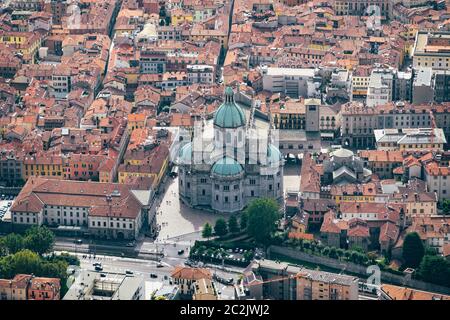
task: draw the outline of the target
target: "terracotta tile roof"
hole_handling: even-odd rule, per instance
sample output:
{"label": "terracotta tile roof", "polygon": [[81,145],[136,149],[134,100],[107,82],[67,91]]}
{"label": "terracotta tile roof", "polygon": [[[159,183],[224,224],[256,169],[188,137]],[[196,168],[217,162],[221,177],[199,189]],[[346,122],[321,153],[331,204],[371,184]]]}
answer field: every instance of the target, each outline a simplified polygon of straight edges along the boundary
{"label": "terracotta tile roof", "polygon": [[[16,199],[11,209],[12,212],[39,212],[43,209],[45,205],[66,206],[86,207],[90,208],[90,215],[111,215],[116,217],[131,218],[135,218],[139,215],[142,206],[138,200],[134,197],[130,191],[130,186],[122,184],[93,182],[51,179],[47,179],[42,177],[30,177]],[[116,194],[116,196],[112,196],[110,202],[106,197],[112,194]]]}
{"label": "terracotta tile roof", "polygon": [[201,268],[194,268],[181,266],[177,266],[172,273],[171,276],[173,278],[189,280],[210,279],[212,279],[211,273],[209,269]]}
{"label": "terracotta tile roof", "polygon": [[366,238],[370,237],[370,235],[369,228],[366,226],[358,225],[354,227],[349,229],[347,232],[347,236],[352,237],[362,237]]}
{"label": "terracotta tile roof", "polygon": [[381,290],[393,300],[450,300],[450,296],[441,294],[423,291],[413,289],[409,288],[386,284],[382,284]]}
{"label": "terracotta tile roof", "polygon": [[385,222],[380,229],[379,241],[382,242],[392,240],[394,244],[397,240],[399,235],[399,227],[394,224],[395,223],[389,222]]}

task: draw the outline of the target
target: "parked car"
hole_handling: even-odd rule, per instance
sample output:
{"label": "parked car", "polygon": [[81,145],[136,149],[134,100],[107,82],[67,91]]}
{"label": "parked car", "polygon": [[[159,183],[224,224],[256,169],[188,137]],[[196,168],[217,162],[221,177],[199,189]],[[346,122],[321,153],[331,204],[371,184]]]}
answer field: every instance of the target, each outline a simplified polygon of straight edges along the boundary
{"label": "parked car", "polygon": [[157,266],[157,268],[161,268],[165,266],[161,263],[158,263]]}
{"label": "parked car", "polygon": [[150,276],[152,278],[158,278],[157,274],[153,273],[151,273]]}
{"label": "parked car", "polygon": [[133,275],[133,271],[129,270],[127,270],[124,272],[128,275]]}
{"label": "parked car", "polygon": [[75,242],[73,243],[78,244],[82,244],[83,243],[82,239],[77,239],[73,241]]}
{"label": "parked car", "polygon": [[100,277],[104,278],[105,276],[106,278],[106,274],[102,273],[101,272]]}
{"label": "parked car", "polygon": [[135,245],[135,243],[134,242],[130,242],[126,244],[126,247],[134,247]]}
{"label": "parked car", "polygon": [[95,271],[103,271],[103,267],[98,265],[96,266],[95,267]]}
{"label": "parked car", "polygon": [[180,255],[184,254],[185,251],[183,249],[179,249],[181,250],[178,250],[178,255]]}

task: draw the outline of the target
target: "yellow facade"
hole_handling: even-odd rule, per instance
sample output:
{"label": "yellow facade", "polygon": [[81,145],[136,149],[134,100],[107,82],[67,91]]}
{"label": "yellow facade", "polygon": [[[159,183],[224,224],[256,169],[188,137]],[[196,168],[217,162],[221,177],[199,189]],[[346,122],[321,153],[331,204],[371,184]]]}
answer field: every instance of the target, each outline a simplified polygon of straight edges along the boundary
{"label": "yellow facade", "polygon": [[62,175],[63,170],[62,168],[62,164],[44,164],[35,163],[31,164],[24,164],[25,171],[24,169],[22,174],[24,182],[28,180],[27,179],[31,176],[36,176],[57,177],[61,177]]}
{"label": "yellow facade", "polygon": [[171,25],[173,26],[177,26],[184,23],[185,22],[193,22],[193,15],[184,13],[181,15],[175,15],[171,16]]}
{"label": "yellow facade", "polygon": [[366,196],[362,195],[357,196],[351,195],[338,195],[332,197],[334,201],[335,201],[337,205],[342,202],[373,202],[375,201],[375,197],[373,196]]}
{"label": "yellow facade", "polygon": [[[123,171],[119,170],[119,174],[118,177],[119,183],[125,183],[126,179],[130,177],[145,177],[154,178],[153,184],[152,187],[157,187],[160,183],[167,169],[168,165],[168,156],[164,161],[158,173],[150,172],[131,172]],[[133,165],[142,165],[141,161],[139,160],[128,160],[124,163],[126,164]]]}
{"label": "yellow facade", "polygon": [[14,33],[8,34],[7,33],[0,37],[0,43],[9,45],[16,46],[18,51],[23,55],[27,61],[26,57],[30,57],[27,62],[34,63],[35,59],[34,57],[36,53],[40,47],[41,43],[40,42],[40,38],[36,37],[35,41],[30,44],[26,47],[23,46],[27,43],[27,41],[29,34],[18,34]]}

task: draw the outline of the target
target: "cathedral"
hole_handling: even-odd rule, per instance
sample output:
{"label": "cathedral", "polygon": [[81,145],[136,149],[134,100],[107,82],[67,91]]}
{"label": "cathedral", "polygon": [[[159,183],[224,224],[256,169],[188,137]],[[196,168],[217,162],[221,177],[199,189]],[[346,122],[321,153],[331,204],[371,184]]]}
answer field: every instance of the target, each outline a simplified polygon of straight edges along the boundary
{"label": "cathedral", "polygon": [[208,209],[219,213],[235,213],[241,211],[254,199],[265,197],[272,198],[280,202],[283,200],[283,156],[275,145],[272,130],[261,130],[256,128],[254,118],[251,114],[248,121],[244,110],[234,101],[234,92],[229,86],[225,91],[225,101],[216,111],[212,123],[205,120],[195,126],[193,139],[180,148],[176,162],[179,167],[179,194],[182,201],[191,207]]}

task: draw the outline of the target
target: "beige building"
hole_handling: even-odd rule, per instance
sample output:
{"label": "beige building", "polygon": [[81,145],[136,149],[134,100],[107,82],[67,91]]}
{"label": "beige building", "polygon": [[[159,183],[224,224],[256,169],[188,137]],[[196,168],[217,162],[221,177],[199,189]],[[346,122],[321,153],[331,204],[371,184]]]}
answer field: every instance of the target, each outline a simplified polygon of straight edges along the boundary
{"label": "beige building", "polygon": [[207,282],[211,282],[212,277],[210,272],[208,269],[200,268],[194,268],[181,266],[177,266],[173,272],[172,271],[171,277],[173,280],[174,284],[179,286],[180,295],[193,297],[194,295],[198,294],[197,300],[207,300],[202,297],[206,297],[211,294],[210,289]]}
{"label": "beige building", "polygon": [[417,33],[413,53],[413,68],[424,67],[430,67],[435,70],[438,69],[447,70],[450,66],[450,31],[436,31],[432,32],[424,31],[420,31]]}
{"label": "beige building", "polygon": [[218,298],[216,290],[213,283],[210,279],[203,278],[195,282],[194,287],[194,293],[192,299],[195,300],[217,300]]}
{"label": "beige building", "polygon": [[358,278],[351,276],[331,273],[319,271],[303,269],[300,273],[297,274],[297,300],[358,300]]}

